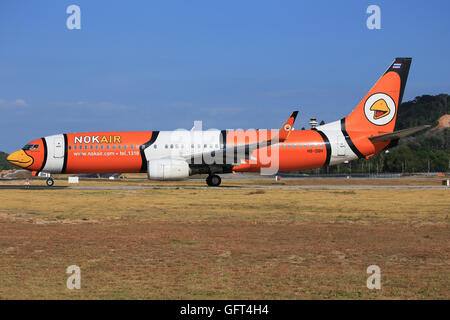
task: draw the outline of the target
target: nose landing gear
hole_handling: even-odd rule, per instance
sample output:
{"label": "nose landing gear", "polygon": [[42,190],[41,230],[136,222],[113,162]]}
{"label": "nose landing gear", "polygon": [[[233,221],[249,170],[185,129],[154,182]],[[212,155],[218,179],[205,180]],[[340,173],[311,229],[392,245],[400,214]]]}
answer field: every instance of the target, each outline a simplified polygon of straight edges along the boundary
{"label": "nose landing gear", "polygon": [[206,179],[206,182],[208,186],[212,186],[216,187],[220,185],[221,184],[221,180],[220,176],[219,176],[215,174],[211,174],[213,175],[209,175]]}

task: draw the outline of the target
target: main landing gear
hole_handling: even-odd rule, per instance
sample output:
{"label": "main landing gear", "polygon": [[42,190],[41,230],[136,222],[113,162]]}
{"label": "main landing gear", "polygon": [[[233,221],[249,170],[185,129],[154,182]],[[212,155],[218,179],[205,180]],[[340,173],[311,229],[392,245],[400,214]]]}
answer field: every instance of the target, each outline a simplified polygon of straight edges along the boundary
{"label": "main landing gear", "polygon": [[47,179],[46,182],[46,183],[48,187],[52,187],[54,184],[54,182],[53,177],[52,179],[51,177]]}
{"label": "main landing gear", "polygon": [[220,176],[219,176],[215,174],[211,174],[213,175],[209,175],[206,179],[206,182],[208,186],[212,186],[216,187],[220,185],[221,184],[221,180]]}

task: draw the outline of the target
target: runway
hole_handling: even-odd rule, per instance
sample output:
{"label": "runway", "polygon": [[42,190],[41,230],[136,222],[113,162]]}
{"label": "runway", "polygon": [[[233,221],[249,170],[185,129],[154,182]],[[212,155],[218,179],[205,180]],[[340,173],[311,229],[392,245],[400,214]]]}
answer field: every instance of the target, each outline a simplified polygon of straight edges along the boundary
{"label": "runway", "polygon": [[51,187],[43,186],[31,186],[27,188],[23,185],[0,185],[0,190],[46,190],[50,191],[59,190],[123,190],[161,189],[208,189],[212,190],[229,189],[252,189],[287,190],[448,190],[449,186],[423,185],[303,185],[299,186],[283,185],[256,185],[234,186],[228,186],[224,185],[216,187],[185,185],[138,185],[127,185],[121,186],[113,185],[109,186],[105,185],[99,186],[55,186]]}

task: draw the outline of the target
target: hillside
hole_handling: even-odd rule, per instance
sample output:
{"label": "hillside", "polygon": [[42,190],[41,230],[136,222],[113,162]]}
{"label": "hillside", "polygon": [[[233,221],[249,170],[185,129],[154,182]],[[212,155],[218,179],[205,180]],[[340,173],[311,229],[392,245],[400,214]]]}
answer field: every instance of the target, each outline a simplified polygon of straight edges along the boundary
{"label": "hillside", "polygon": [[397,147],[390,149],[389,153],[382,153],[375,156],[371,160],[376,167],[377,163],[379,172],[445,172],[449,171],[450,147],[450,130],[448,121],[450,113],[450,96],[446,94],[441,94],[435,96],[425,95],[418,97],[411,101],[406,102],[401,105],[399,111],[399,116],[396,127],[397,130],[428,124],[432,125],[432,129],[417,133],[417,134],[402,140]]}
{"label": "hillside", "polygon": [[402,103],[400,107],[396,126],[396,130],[400,130],[425,124],[429,124],[434,127],[438,125],[438,121],[442,116],[450,114],[450,96],[446,94],[435,95],[437,96],[425,95],[414,98],[414,100]]}
{"label": "hillside", "polygon": [[10,164],[6,159],[8,155],[9,154],[3,153],[5,152],[0,151],[0,171],[3,170],[15,169],[19,168],[15,166]]}

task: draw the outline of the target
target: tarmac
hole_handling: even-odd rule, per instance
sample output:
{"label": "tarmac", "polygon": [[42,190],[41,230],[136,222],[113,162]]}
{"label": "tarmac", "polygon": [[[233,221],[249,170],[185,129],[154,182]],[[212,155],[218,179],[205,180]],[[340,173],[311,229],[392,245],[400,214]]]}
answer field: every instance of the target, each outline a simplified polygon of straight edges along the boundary
{"label": "tarmac", "polygon": [[56,185],[51,187],[43,186],[31,186],[27,187],[23,185],[0,185],[0,190],[46,190],[50,191],[55,190],[130,190],[155,189],[254,189],[287,190],[449,190],[449,186],[419,185],[353,185],[303,185],[299,186],[277,185],[259,185],[237,186],[232,186],[222,185],[218,187],[181,185],[151,185],[145,186],[127,185],[121,186],[113,185],[109,186],[105,185],[99,186],[58,186]]}

